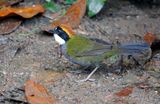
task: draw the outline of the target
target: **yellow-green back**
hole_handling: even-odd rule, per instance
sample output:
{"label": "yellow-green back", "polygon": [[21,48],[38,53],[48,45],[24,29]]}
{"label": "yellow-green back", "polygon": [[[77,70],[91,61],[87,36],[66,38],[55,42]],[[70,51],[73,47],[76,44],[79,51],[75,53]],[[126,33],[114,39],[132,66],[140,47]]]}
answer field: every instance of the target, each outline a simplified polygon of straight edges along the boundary
{"label": "yellow-green back", "polygon": [[111,50],[113,49],[107,48],[111,45],[108,45],[98,42],[92,40],[84,37],[78,36],[74,36],[74,37],[70,39],[67,43],[67,54],[72,57],[74,57],[72,58],[78,62],[76,63],[92,64],[96,64],[116,54],[117,53],[116,50]]}

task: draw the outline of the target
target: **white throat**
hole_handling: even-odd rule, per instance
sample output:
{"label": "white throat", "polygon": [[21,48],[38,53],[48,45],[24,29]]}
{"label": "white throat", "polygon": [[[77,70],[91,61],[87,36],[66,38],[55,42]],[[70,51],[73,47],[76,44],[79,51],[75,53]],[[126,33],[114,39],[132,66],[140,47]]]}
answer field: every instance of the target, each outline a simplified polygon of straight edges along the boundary
{"label": "white throat", "polygon": [[55,34],[54,35],[55,40],[60,44],[60,45],[65,44],[65,40],[60,37],[59,35]]}

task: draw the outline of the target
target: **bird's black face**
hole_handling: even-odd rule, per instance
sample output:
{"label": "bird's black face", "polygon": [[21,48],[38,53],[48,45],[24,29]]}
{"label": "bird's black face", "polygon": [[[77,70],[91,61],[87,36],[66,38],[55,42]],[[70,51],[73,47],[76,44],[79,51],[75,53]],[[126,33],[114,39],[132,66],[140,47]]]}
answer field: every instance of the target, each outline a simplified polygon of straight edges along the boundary
{"label": "bird's black face", "polygon": [[58,26],[53,29],[55,30],[50,31],[55,35],[56,34],[65,41],[68,41],[70,39],[69,36],[61,27]]}

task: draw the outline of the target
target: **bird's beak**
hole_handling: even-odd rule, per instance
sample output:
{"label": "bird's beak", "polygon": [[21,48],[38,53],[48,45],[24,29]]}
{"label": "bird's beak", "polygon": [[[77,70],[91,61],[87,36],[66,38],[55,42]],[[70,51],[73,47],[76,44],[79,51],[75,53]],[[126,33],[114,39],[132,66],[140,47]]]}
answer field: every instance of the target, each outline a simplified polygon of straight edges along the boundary
{"label": "bird's beak", "polygon": [[47,32],[52,33],[53,33],[54,35],[55,31],[56,30],[52,29]]}

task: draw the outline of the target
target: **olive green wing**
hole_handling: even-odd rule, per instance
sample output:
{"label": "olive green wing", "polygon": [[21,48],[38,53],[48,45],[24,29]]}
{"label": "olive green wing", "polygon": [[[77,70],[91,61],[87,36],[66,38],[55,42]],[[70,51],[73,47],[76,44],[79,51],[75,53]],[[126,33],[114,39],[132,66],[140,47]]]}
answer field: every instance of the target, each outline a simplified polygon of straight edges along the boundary
{"label": "olive green wing", "polygon": [[95,39],[89,39],[84,37],[76,36],[75,37],[69,40],[67,44],[67,52],[71,55],[75,57],[79,57],[90,56],[94,56],[101,55],[112,50],[113,46],[112,45],[101,40]]}
{"label": "olive green wing", "polygon": [[67,58],[69,59],[73,62],[81,65],[98,65],[99,63],[100,62],[109,57],[111,57],[117,53],[114,52],[118,52],[114,50],[112,45],[105,42],[101,40],[94,39],[90,39],[78,36],[76,36],[72,38],[68,41],[66,45],[67,45],[67,55],[71,58]]}

